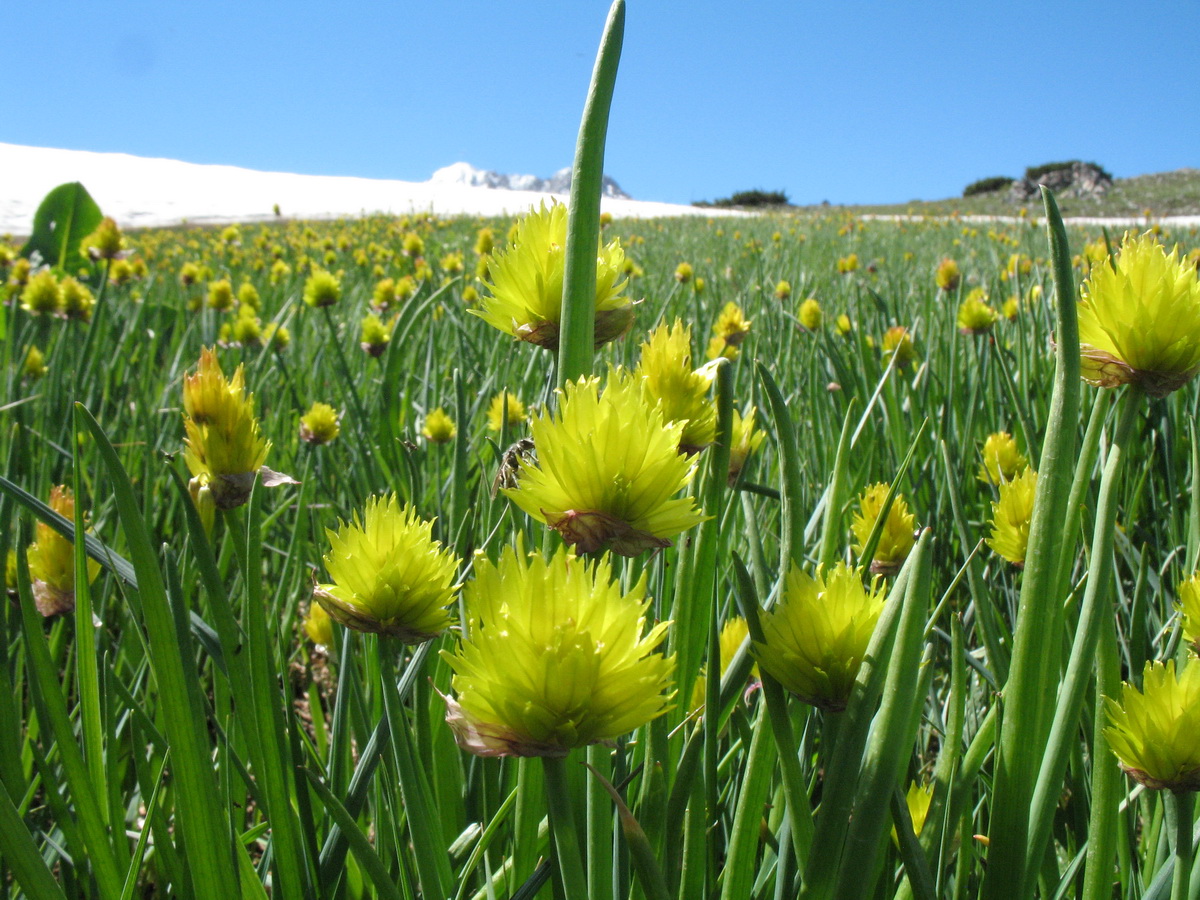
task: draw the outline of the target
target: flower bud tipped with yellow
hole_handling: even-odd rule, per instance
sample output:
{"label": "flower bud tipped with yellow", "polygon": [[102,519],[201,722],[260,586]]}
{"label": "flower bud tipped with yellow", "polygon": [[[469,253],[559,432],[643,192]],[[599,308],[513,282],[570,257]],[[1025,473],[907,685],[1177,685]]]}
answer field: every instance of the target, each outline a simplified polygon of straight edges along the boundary
{"label": "flower bud tipped with yellow", "polygon": [[789,569],[783,599],[762,617],[763,642],[751,645],[761,668],[777,680],[788,690],[806,702],[830,711],[844,710],[860,666],[886,598],[873,582],[869,589],[864,587],[859,573],[840,562],[831,571],[812,577],[794,565]]}
{"label": "flower bud tipped with yellow", "polygon": [[253,395],[245,392],[244,367],[239,366],[231,380],[225,378],[213,350],[202,349],[198,372],[184,377],[183,394],[186,437],[185,461],[199,484],[209,486],[217,508],[229,509],[242,505],[248,499],[256,476],[261,472],[263,484],[269,486],[294,482],[291,478],[266,468],[264,464],[270,444],[261,434],[254,410]]}
{"label": "flower bud tipped with yellow", "polygon": [[845,257],[839,258],[836,264],[836,269],[839,274],[848,274],[857,270],[859,266],[859,260],[856,253],[851,253]]}
{"label": "flower bud tipped with yellow", "polygon": [[28,349],[22,368],[23,377],[30,381],[39,380],[47,374],[48,370],[43,352],[36,346],[32,345]]}
{"label": "flower bud tipped with yellow", "polygon": [[603,394],[595,378],[568,383],[562,392],[557,417],[545,412],[533,420],[531,431],[539,462],[520,461],[517,487],[503,492],[530,516],[559,531],[565,541],[586,553],[607,549],[626,557],[671,545],[671,538],[705,519],[690,497],[674,497],[694,477],[695,469],[678,449],[683,423],[665,423],[661,407],[652,403],[638,380],[622,370],[612,370]]}
{"label": "flower bud tipped with yellow", "polygon": [[790,299],[792,292],[792,285],[786,280],[781,280],[776,285],[774,289],[774,295],[778,300],[783,301]]}
{"label": "flower bud tipped with yellow", "polygon": [[311,444],[317,445],[329,443],[337,437],[340,431],[339,412],[329,404],[315,402],[305,415],[300,418],[300,439]]}
{"label": "flower bud tipped with yellow", "polygon": [[[74,611],[76,586],[73,543],[49,525],[39,521],[36,526],[36,541],[28,548],[27,555],[34,599],[39,612],[45,617]],[[63,485],[52,487],[48,506],[71,522],[75,518],[75,501],[71,489]],[[89,558],[87,565],[88,583],[92,582],[99,573],[100,565]]]}
{"label": "flower bud tipped with yellow", "polygon": [[999,487],[999,499],[992,503],[992,532],[986,543],[993,551],[1018,568],[1023,567],[1027,548],[1036,490],[1037,474],[1033,469],[1027,468],[1022,474],[1011,481],[1001,483]]}
{"label": "flower bud tipped with yellow", "polygon": [[452,623],[447,609],[457,589],[454,583],[458,563],[452,552],[432,538],[432,522],[420,519],[413,509],[401,506],[395,496],[369,498],[361,519],[356,511],[351,525],[339,520],[339,530],[326,529],[332,550],[323,559],[332,583],[316,585],[313,596],[333,619],[354,630],[395,636],[407,643],[419,643],[435,637]]}
{"label": "flower bud tipped with yellow", "polygon": [[982,451],[983,460],[977,475],[978,480],[990,484],[999,484],[1011,481],[1028,468],[1028,460],[1019,450],[1015,440],[1007,431],[990,434],[986,439]]}
{"label": "flower bud tipped with yellow", "polygon": [[960,281],[960,271],[956,262],[950,258],[943,258],[938,264],[935,274],[935,283],[940,290],[951,292],[957,289]]}
{"label": "flower bud tipped with yellow", "polygon": [[455,673],[451,681],[455,696],[446,698],[448,721],[461,748],[479,756],[565,756],[571,749],[617,739],[668,711],[674,659],[656,651],[666,632],[667,622],[646,628],[646,575],[624,594],[606,559],[589,563],[560,548],[549,560],[507,547],[496,565],[480,554],[475,561],[475,579],[466,587],[467,622],[455,654],[441,653]]}
{"label": "flower bud tipped with yellow", "polygon": [[1170,253],[1149,234],[1138,237],[1127,235],[1120,246],[1115,265],[1096,265],[1082,285],[1079,306],[1079,329],[1082,377],[1088,382],[1105,388],[1130,383],[1152,397],[1162,397],[1185,384],[1200,368],[1200,284],[1196,269],[1181,258],[1178,247]]}
{"label": "flower bud tipped with yellow", "polygon": [[[481,306],[470,311],[504,333],[550,350],[557,350],[561,315],[567,231],[567,208],[555,202],[547,209],[543,203],[538,211],[533,210],[518,222],[509,246],[487,258],[488,296],[483,297]],[[626,282],[623,272],[624,254],[619,241],[615,239],[607,244],[598,245],[596,267],[594,342],[596,348],[623,335],[633,321],[633,303],[623,292]]]}
{"label": "flower bud tipped with yellow", "polygon": [[[740,617],[733,617],[724,624],[718,638],[720,662],[720,671],[723,678],[736,653],[748,635],[748,626],[746,620]],[[694,714],[705,709],[706,669],[702,669],[694,684],[688,712]],[[757,665],[753,669],[757,673]]]}
{"label": "flower bud tipped with yellow", "polygon": [[457,432],[455,423],[442,407],[438,407],[428,413],[425,419],[422,434],[430,443],[439,444],[444,444],[453,440]]}
{"label": "flower bud tipped with yellow", "polygon": [[[915,781],[910,784],[905,798],[914,834],[920,836],[932,801],[934,785],[930,784],[922,785]],[[893,842],[898,845],[899,839],[894,824],[891,831]]]}
{"label": "flower bud tipped with yellow", "polygon": [[341,299],[341,285],[339,279],[333,274],[323,269],[317,269],[307,279],[304,288],[303,295],[304,301],[308,306],[316,308],[333,306]]}
{"label": "flower bud tipped with yellow", "polygon": [[[903,495],[897,493],[885,519],[870,567],[872,574],[892,575],[898,571],[915,544],[915,518],[909,511]],[[880,514],[890,488],[886,483],[877,483],[867,487],[859,497],[859,510],[854,519],[852,528],[856,541],[854,553],[861,554]]]}
{"label": "flower bud tipped with yellow", "polygon": [[674,274],[675,280],[681,284],[686,284],[690,282],[694,275],[694,271],[692,265],[686,262],[681,262],[677,267]]}
{"label": "flower bud tipped with yellow", "polygon": [[691,330],[677,318],[670,328],[663,324],[654,330],[641,348],[641,354],[635,375],[641,379],[650,398],[660,404],[665,421],[682,423],[679,450],[685,453],[697,453],[715,440],[717,423],[716,410],[708,395],[713,376],[709,367],[693,371],[691,364]]}
{"label": "flower bud tipped with yellow", "polygon": [[1147,662],[1144,667],[1142,692],[1129,683],[1123,684],[1121,702],[1105,697],[1105,705],[1110,725],[1103,731],[1122,768],[1135,780],[1153,790],[1192,791],[1200,790],[1200,664],[1192,659],[1177,677],[1174,661]]}

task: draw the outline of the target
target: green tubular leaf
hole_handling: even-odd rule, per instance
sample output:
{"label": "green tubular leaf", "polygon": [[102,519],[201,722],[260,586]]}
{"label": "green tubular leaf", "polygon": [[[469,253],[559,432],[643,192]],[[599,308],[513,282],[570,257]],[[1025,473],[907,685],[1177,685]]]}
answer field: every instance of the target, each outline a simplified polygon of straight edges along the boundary
{"label": "green tubular leaf", "polygon": [[65,895],[48,868],[31,835],[6,792],[0,790],[0,855],[4,857],[5,864],[27,897],[49,900],[66,900]]}
{"label": "green tubular leaf", "polygon": [[191,661],[185,654],[184,642],[176,629],[164,581],[143,515],[138,507],[131,482],[103,429],[86,408],[81,408],[84,422],[94,439],[109,476],[120,522],[124,528],[141,600],[141,609],[150,646],[150,659],[160,696],[159,710],[172,753],[176,800],[195,896],[200,900],[221,900],[228,895],[228,886],[238,884],[231,834],[224,819],[209,754],[210,744],[197,680],[190,674]]}

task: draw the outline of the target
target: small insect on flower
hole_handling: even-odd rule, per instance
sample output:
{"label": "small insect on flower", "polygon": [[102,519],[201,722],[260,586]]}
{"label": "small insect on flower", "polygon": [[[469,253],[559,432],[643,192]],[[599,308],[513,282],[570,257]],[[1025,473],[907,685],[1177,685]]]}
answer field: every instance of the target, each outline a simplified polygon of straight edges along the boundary
{"label": "small insect on flower", "polygon": [[517,488],[519,484],[518,479],[522,462],[530,466],[537,466],[536,448],[532,439],[528,438],[522,438],[507,447],[500,456],[496,474],[491,485],[490,495],[494,498],[500,490]]}
{"label": "small insect on flower", "polygon": [[1200,790],[1200,664],[1192,658],[1177,676],[1175,662],[1147,662],[1144,667],[1142,692],[1129,683],[1123,683],[1121,701],[1106,697],[1105,706],[1109,724],[1104,733],[1123,770],[1136,781],[1152,790],[1193,791]]}
{"label": "small insect on flower", "polygon": [[589,563],[560,548],[550,559],[506,547],[496,565],[480,553],[475,559],[475,578],[465,590],[467,621],[455,653],[441,652],[454,671],[446,718],[460,747],[478,756],[565,756],[573,749],[616,739],[670,710],[674,658],[657,651],[669,622],[646,627],[646,575],[624,593],[606,558]]}

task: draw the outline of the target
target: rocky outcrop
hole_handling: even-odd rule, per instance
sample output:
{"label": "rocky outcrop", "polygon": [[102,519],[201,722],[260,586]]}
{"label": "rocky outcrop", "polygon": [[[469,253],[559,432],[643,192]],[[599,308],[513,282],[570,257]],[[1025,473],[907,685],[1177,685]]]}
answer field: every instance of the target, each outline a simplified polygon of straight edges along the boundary
{"label": "rocky outcrop", "polygon": [[1035,199],[1039,194],[1038,184],[1044,184],[1057,195],[1084,198],[1098,198],[1104,196],[1113,183],[1112,177],[1102,168],[1092,163],[1075,161],[1067,165],[1052,168],[1039,174],[1034,178],[1027,177],[1014,181],[1009,189],[1011,200],[1023,203]]}
{"label": "rocky outcrop", "polygon": [[[505,174],[476,168],[465,162],[458,162],[435,171],[430,181],[436,184],[452,184],[499,189],[545,192],[565,195],[569,193],[572,173],[570,168],[563,168],[544,180],[534,175]],[[613,179],[606,175],[602,179],[602,196],[621,199],[632,199]]]}

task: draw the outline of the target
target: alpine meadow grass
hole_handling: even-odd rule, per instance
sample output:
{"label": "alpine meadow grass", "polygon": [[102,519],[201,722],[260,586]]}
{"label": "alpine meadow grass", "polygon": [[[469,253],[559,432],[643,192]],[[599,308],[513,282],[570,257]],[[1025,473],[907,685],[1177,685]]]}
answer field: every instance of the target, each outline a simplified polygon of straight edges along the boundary
{"label": "alpine meadow grass", "polygon": [[941,217],[892,223],[831,211],[615,222],[599,214],[600,171],[625,12],[618,0],[606,26],[582,122],[570,201],[509,220],[415,216],[122,231],[75,185],[57,189],[43,208],[82,210],[58,241],[0,239],[1,551],[7,600],[0,604],[0,898],[393,900],[797,898],[1185,898],[1200,891],[1193,792],[1200,781],[1197,673],[1200,456],[1197,434],[1200,298],[1197,232],[1117,235],[1065,226],[1048,191],[1041,218],[988,225]]}

